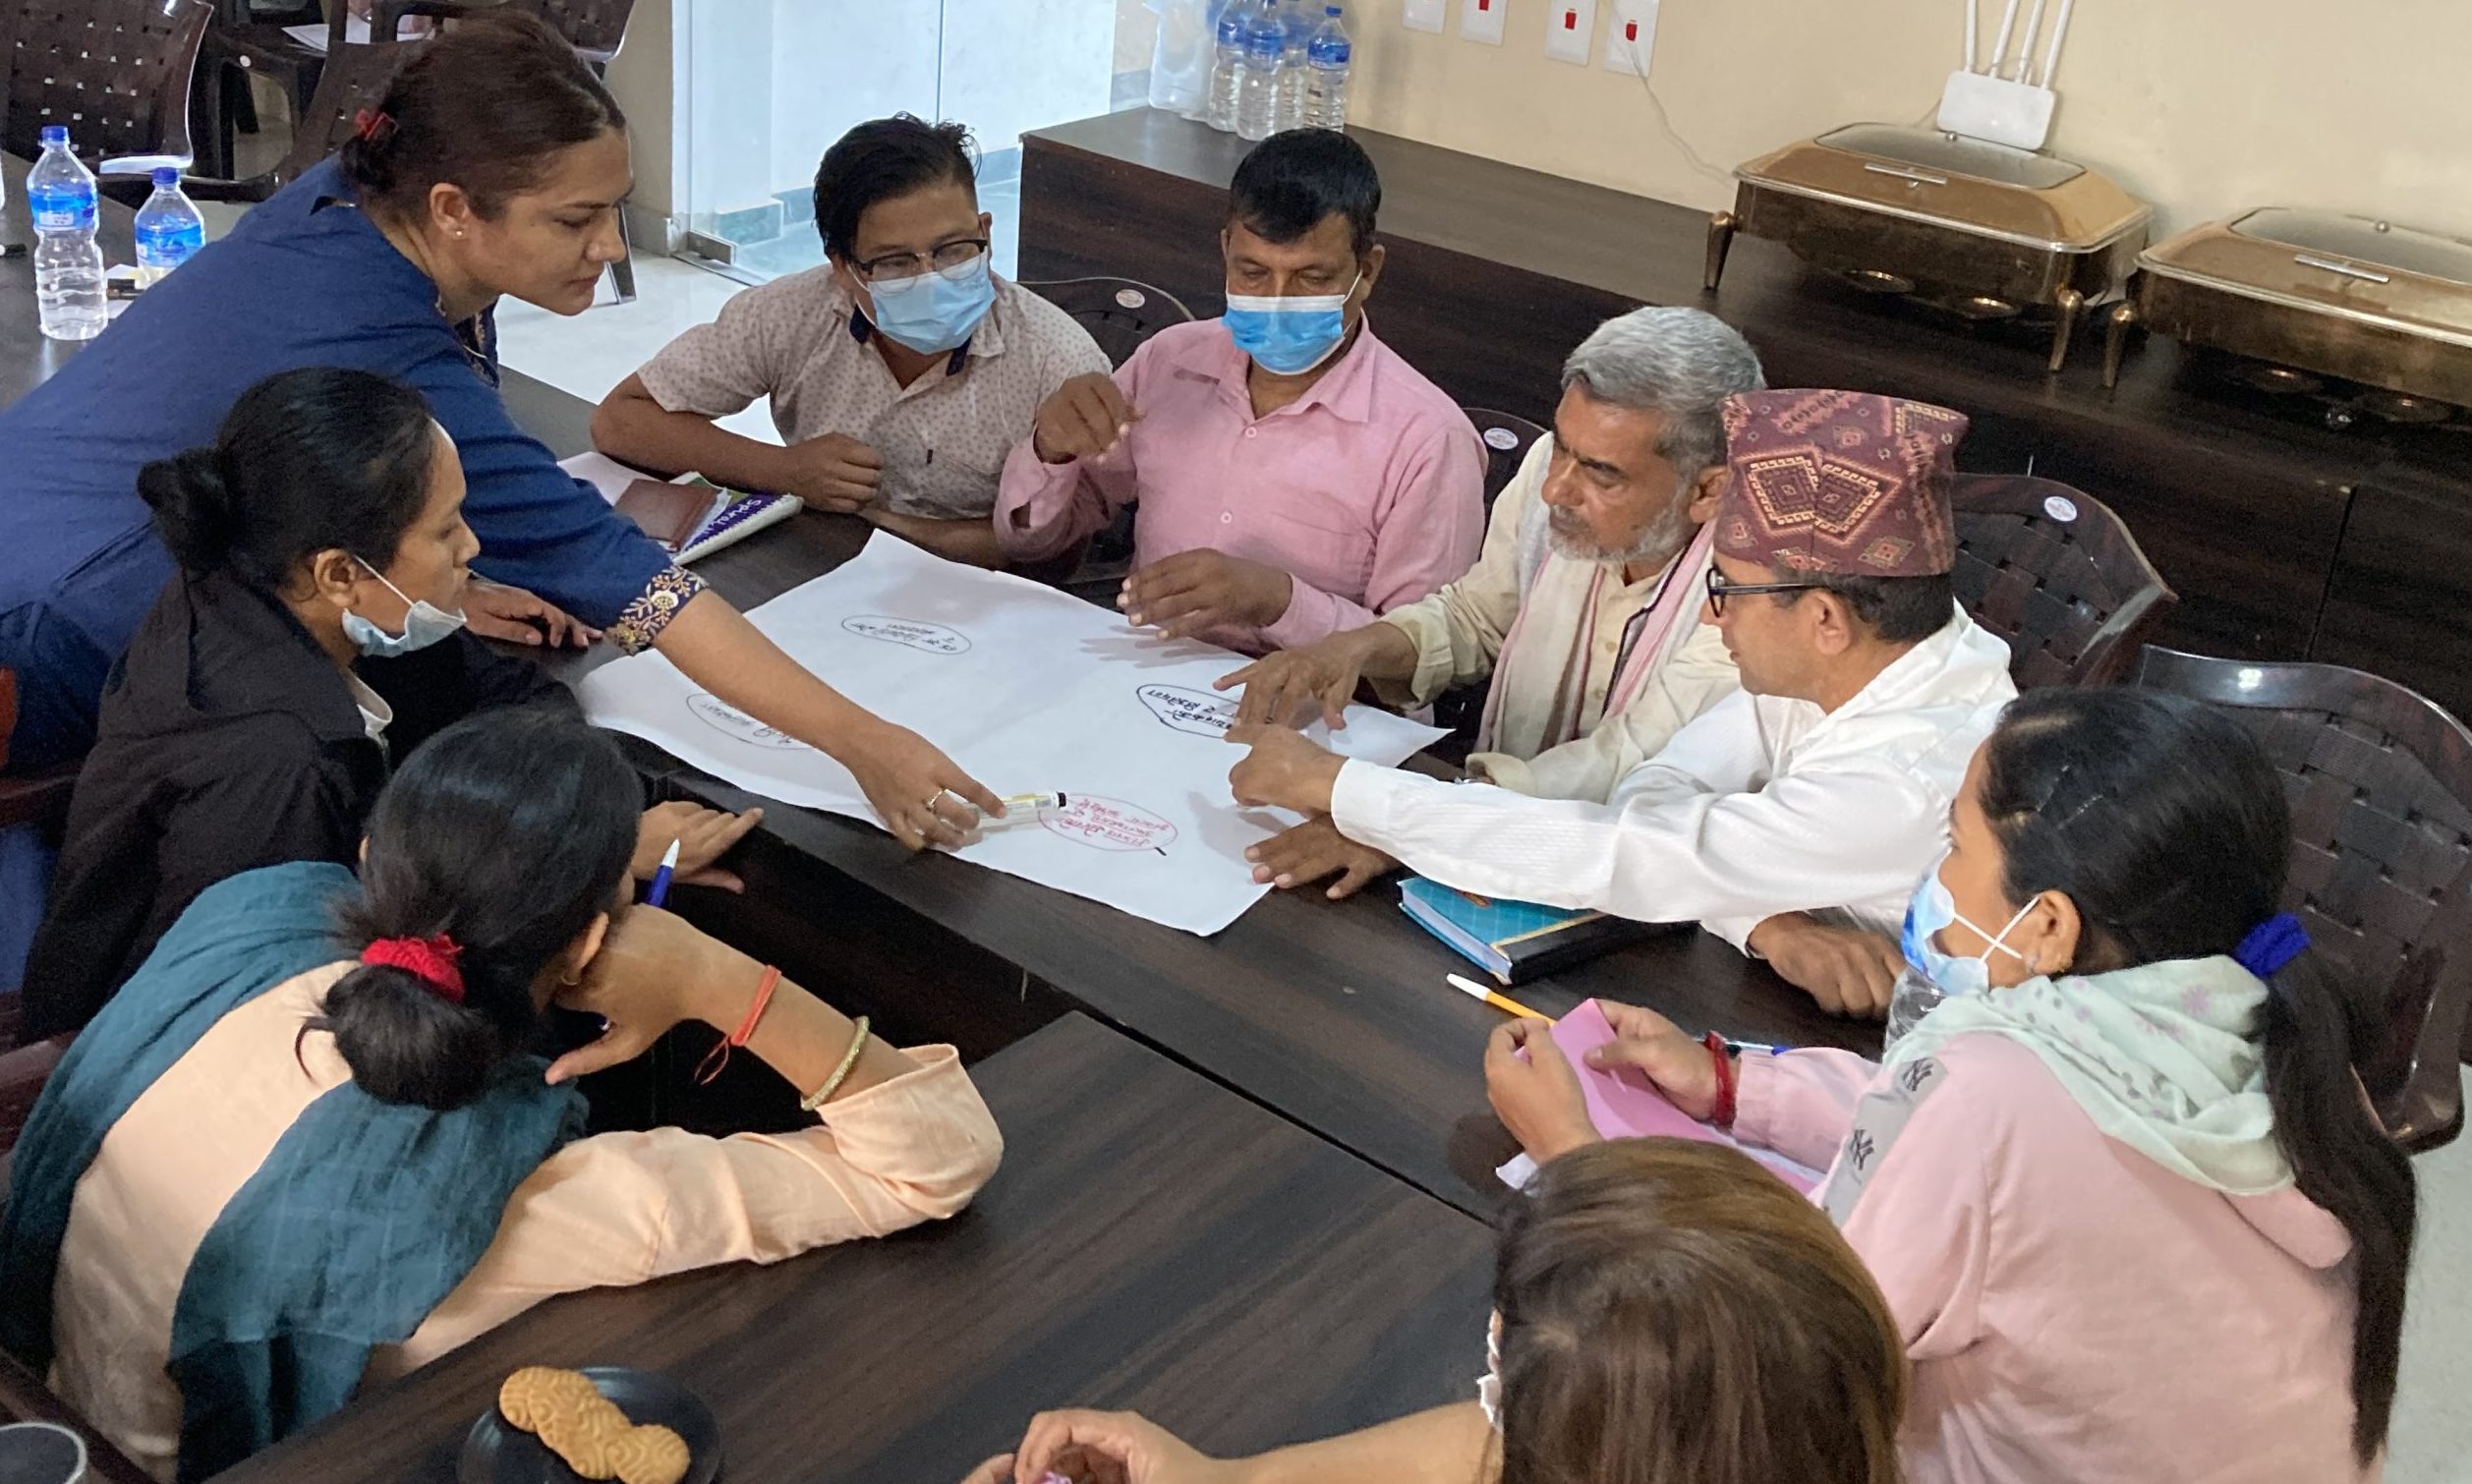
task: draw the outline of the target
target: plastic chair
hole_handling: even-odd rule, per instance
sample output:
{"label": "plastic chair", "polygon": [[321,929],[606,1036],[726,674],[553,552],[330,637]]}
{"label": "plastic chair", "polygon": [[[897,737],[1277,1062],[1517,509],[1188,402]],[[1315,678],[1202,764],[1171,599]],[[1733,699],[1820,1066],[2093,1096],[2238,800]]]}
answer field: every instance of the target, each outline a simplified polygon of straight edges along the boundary
{"label": "plastic chair", "polygon": [[1466,408],[1465,413],[1476,428],[1486,448],[1487,468],[1484,483],[1484,502],[1488,511],[1518,472],[1534,443],[1550,434],[1548,429],[1524,418],[1489,409]]}
{"label": "plastic chair", "polygon": [[113,198],[143,200],[152,188],[144,178],[158,165],[188,168],[193,160],[189,99],[202,35],[213,12],[206,0],[18,0],[12,13],[0,17],[0,46],[9,56],[0,90],[7,111],[0,118],[0,148],[29,158],[39,153],[39,130],[52,124],[68,127],[74,148]]}
{"label": "plastic chair", "polygon": [[2011,673],[2019,689],[2108,683],[2126,670],[2177,599],[2119,517],[2099,500],[2057,482],[2029,476],[1959,475],[1951,493],[1958,544],[1955,584],[1960,603],[1977,622],[2008,642],[2012,655]]}
{"label": "plastic chair", "polygon": [[[334,152],[355,132],[360,111],[377,107],[397,71],[413,54],[419,40],[376,39],[361,44],[342,39],[340,26],[330,28],[331,49],[319,58],[314,97],[296,109],[292,140],[284,157],[268,172],[241,180],[197,175],[184,181],[184,189],[194,200],[262,201]],[[427,5],[403,13],[430,14]]]}
{"label": "plastic chair", "polygon": [[1191,321],[1195,317],[1186,306],[1164,290],[1130,279],[1112,276],[1026,283],[1020,285],[1064,310],[1091,334],[1116,367],[1121,368],[1150,336],[1171,325]]}
{"label": "plastic chair", "polygon": [[2390,680],[2347,667],[2307,663],[2263,663],[2197,656],[2152,646],[2144,649],[2134,683],[2221,707],[2249,726],[2283,778],[2293,818],[2294,853],[2284,908],[2298,915],[2352,999],[2357,1068],[2379,1116],[2395,1139],[2416,1152],[2451,1141],[2464,1121],[2458,1060],[2465,1051],[2466,1003],[2472,1003],[2472,732],[2433,702]]}

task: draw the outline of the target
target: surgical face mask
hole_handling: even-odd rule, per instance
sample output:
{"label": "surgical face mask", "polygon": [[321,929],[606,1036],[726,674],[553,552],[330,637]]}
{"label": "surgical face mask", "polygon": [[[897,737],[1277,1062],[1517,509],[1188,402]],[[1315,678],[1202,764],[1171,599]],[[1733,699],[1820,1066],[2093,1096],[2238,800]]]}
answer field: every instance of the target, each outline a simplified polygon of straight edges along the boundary
{"label": "surgical face mask", "polygon": [[922,355],[950,351],[968,340],[995,302],[988,253],[982,252],[967,263],[948,271],[931,271],[908,278],[871,283],[867,286],[876,311],[872,317],[877,328],[896,342]]}
{"label": "surgical face mask", "polygon": [[1224,319],[1236,346],[1267,371],[1290,376],[1313,370],[1329,359],[1346,336],[1345,306],[1361,277],[1344,294],[1309,296],[1265,296],[1228,295]]}
{"label": "surgical face mask", "polygon": [[[2033,910],[2033,901],[2022,907],[1995,935],[1962,917],[1941,879],[1939,862],[1919,881],[1906,915],[1902,935],[1903,955],[1912,969],[1947,997],[1983,994],[1990,988],[1989,955],[1996,950],[2024,962],[2024,956],[2006,945],[2003,939]],[[1955,923],[1986,940],[1986,947],[1981,955],[1959,958],[1942,951],[1934,942],[1936,934]]]}
{"label": "surgical face mask", "polygon": [[425,599],[413,601],[371,564],[355,557],[373,576],[408,604],[404,633],[392,636],[359,613],[347,611],[342,620],[344,633],[361,655],[370,657],[391,657],[422,650],[448,638],[466,625],[464,614],[444,612]]}

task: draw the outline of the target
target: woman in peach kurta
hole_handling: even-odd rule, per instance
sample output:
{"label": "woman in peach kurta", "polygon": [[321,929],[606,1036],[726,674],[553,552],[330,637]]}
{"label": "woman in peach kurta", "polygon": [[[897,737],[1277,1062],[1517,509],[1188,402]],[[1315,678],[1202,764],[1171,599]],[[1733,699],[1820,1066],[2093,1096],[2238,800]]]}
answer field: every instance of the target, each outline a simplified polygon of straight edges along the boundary
{"label": "woman in peach kurta", "polygon": [[[567,717],[519,712],[480,717],[439,734],[392,782],[377,806],[360,880],[323,862],[273,867],[211,887],[64,1060],[19,1147],[0,1261],[0,1320],[10,1346],[49,1364],[50,1384],[157,1477],[201,1477],[332,1409],[359,1385],[417,1367],[550,1295],[732,1261],[766,1261],[955,1214],[993,1171],[1002,1146],[992,1120],[949,1047],[894,1051],[795,985],[657,908],[617,907],[640,804],[638,784],[606,740]],[[688,1018],[714,1025],[810,1098],[817,1122],[789,1134],[710,1138],[667,1129],[579,1137],[574,1076],[627,1059]],[[535,1016],[552,999],[609,1021],[603,1038],[546,1065],[522,1052]]]}

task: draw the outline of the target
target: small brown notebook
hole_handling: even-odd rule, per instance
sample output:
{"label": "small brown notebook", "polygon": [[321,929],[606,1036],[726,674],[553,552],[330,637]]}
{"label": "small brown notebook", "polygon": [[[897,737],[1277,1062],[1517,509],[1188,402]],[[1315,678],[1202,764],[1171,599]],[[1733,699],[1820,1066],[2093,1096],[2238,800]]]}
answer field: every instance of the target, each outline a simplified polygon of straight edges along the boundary
{"label": "small brown notebook", "polygon": [[678,485],[639,478],[631,483],[614,502],[614,508],[634,521],[649,536],[674,553],[683,547],[713,514],[716,502],[727,500],[727,494],[702,483]]}

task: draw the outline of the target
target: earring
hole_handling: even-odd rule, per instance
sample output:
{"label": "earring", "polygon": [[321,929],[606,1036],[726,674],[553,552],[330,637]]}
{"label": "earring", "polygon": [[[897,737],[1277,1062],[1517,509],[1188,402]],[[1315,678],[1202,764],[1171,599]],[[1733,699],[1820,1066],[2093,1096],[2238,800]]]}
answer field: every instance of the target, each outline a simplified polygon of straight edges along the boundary
{"label": "earring", "polygon": [[571,971],[560,976],[559,982],[560,986],[570,988],[579,986],[580,978]]}

